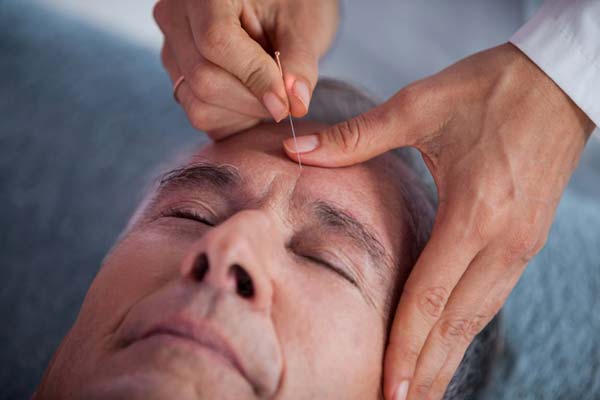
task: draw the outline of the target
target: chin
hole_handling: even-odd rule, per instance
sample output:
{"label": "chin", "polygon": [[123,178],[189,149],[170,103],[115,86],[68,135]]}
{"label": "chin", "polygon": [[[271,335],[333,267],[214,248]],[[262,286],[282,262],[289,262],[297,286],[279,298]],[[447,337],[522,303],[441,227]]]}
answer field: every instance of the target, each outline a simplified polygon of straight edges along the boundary
{"label": "chin", "polygon": [[[67,400],[168,400],[175,399],[180,400],[237,399],[242,400],[255,398],[252,392],[235,382],[229,382],[217,371],[207,371],[203,373],[195,381],[183,380],[167,373],[153,372],[141,372],[130,375],[126,375],[90,382],[82,387],[78,387],[76,390],[61,398]],[[35,397],[35,400],[50,399],[42,393]]]}
{"label": "chin", "polygon": [[257,398],[252,387],[241,375],[218,359],[211,352],[190,352],[178,347],[172,348],[160,346],[151,346],[149,341],[111,356],[96,359],[96,362],[75,366],[74,360],[61,360],[60,366],[52,371],[40,387],[38,392],[32,399],[37,400],[57,399],[66,400],[118,400],[122,399],[135,400],[139,399],[150,400],[206,400],[210,399],[235,400],[253,400]]}
{"label": "chin", "polygon": [[161,374],[150,374],[141,373],[134,375],[122,376],[97,382],[85,387],[79,389],[70,399],[75,400],[80,400],[87,399],[91,400],[112,399],[116,400],[125,399],[137,400],[145,399],[149,400],[170,399],[192,400],[204,398],[196,393],[193,385],[188,382],[183,382],[167,375]]}

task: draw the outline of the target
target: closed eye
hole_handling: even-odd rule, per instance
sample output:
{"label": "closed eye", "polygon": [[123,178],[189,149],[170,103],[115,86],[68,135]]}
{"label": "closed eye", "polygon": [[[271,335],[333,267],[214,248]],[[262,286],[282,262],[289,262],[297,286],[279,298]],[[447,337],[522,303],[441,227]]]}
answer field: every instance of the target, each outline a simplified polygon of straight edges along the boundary
{"label": "closed eye", "polygon": [[171,208],[161,213],[161,217],[167,217],[183,219],[192,220],[203,224],[211,227],[215,227],[215,223],[211,222],[205,217],[196,211],[194,210],[185,209]]}
{"label": "closed eye", "polygon": [[305,259],[320,266],[323,266],[331,270],[336,273],[356,287],[358,287],[356,280],[345,271],[343,269],[336,266],[323,259],[310,255],[300,255]]}

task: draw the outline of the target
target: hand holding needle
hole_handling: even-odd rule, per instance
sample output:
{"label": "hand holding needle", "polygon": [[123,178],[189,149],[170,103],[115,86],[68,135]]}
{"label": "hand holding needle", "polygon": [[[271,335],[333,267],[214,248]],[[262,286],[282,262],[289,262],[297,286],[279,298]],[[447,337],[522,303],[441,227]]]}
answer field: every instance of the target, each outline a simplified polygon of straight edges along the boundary
{"label": "hand holding needle", "polygon": [[[293,123],[293,121],[291,113],[288,113],[288,117],[292,133],[292,135],[293,139],[298,162],[300,169],[302,169],[302,164],[300,154],[297,149],[298,149],[295,131]],[[280,60],[280,53],[279,51],[275,51],[275,56],[279,70],[281,74],[282,80],[283,78],[283,72]]]}

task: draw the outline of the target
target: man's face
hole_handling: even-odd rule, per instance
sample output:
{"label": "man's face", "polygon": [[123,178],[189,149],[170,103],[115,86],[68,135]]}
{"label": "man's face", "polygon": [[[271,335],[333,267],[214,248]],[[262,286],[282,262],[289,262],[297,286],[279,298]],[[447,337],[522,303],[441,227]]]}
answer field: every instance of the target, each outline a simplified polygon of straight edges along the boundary
{"label": "man's face", "polygon": [[[104,262],[85,299],[79,317],[53,359],[38,393],[43,398],[180,399],[253,399],[257,398],[308,399],[375,399],[379,397],[382,363],[392,291],[397,290],[411,265],[401,243],[406,239],[401,188],[407,170],[396,156],[386,155],[361,165],[340,169],[323,169],[304,166],[302,170],[283,155],[280,142],[288,133],[288,126],[263,125],[222,142],[205,146],[182,168],[167,175]],[[321,127],[312,123],[298,123],[298,132],[309,132]]]}

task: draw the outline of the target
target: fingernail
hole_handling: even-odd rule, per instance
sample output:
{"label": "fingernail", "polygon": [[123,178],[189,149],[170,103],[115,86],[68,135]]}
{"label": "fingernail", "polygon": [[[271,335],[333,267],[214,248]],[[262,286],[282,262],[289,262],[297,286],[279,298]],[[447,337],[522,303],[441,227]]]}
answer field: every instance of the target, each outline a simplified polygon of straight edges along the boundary
{"label": "fingernail", "polygon": [[287,116],[288,110],[285,104],[275,93],[269,91],[269,92],[265,93],[263,97],[263,102],[265,106],[268,110],[277,123]]}
{"label": "fingernail", "polygon": [[408,380],[405,380],[401,382],[400,383],[396,388],[393,399],[396,400],[405,400],[408,394],[409,382]]}
{"label": "fingernail", "polygon": [[301,102],[303,103],[307,110],[308,110],[310,101],[310,95],[308,87],[302,80],[296,80],[293,86],[293,91],[295,96],[300,99]]}
{"label": "fingernail", "polygon": [[318,147],[319,143],[319,139],[318,135],[297,136],[295,144],[293,138],[291,138],[284,141],[284,145],[288,152],[293,153],[304,153],[309,152],[314,150]]}

